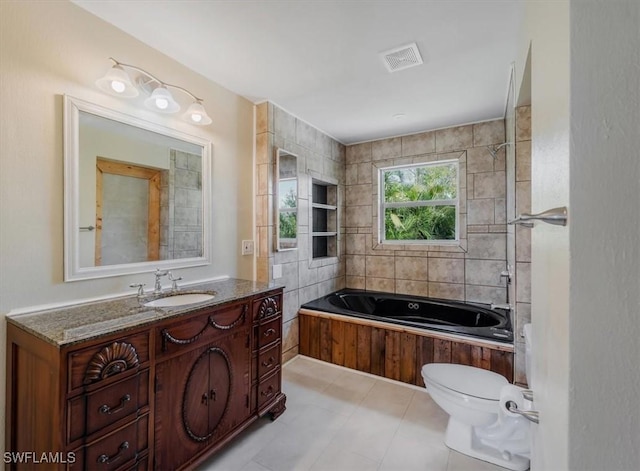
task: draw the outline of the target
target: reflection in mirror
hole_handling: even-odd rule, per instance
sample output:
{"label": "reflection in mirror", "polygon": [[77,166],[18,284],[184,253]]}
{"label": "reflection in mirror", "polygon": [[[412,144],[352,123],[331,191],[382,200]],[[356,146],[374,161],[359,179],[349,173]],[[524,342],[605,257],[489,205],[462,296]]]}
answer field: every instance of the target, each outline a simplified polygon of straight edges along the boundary
{"label": "reflection in mirror", "polygon": [[92,278],[147,271],[160,267],[173,268],[208,264],[209,179],[202,176],[210,174],[210,142],[72,98],[65,97],[65,161],[66,171],[65,194],[65,280]]}
{"label": "reflection in mirror", "polygon": [[298,226],[297,222],[298,212],[297,208],[298,200],[297,156],[282,149],[277,150],[275,171],[276,179],[275,191],[276,211],[276,220],[279,221],[276,227],[276,250],[280,251],[289,250],[297,249],[297,238]]}

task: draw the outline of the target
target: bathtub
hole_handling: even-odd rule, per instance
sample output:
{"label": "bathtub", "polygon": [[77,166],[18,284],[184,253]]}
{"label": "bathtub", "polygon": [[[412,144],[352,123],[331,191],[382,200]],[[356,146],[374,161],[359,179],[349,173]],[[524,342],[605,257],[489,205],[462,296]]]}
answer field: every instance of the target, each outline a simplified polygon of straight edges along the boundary
{"label": "bathtub", "polygon": [[513,344],[513,331],[509,312],[501,309],[491,309],[489,305],[472,303],[466,303],[441,299],[350,289],[343,289],[304,304],[301,308],[377,321],[480,339],[490,340],[496,342]]}

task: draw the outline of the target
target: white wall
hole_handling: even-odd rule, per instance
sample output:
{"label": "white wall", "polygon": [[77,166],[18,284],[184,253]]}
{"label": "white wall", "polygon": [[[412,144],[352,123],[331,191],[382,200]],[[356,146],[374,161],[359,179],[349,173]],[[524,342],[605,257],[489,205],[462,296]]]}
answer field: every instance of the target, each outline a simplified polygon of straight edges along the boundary
{"label": "white wall", "polygon": [[640,206],[640,2],[633,0],[611,2],[572,0],[570,9],[571,77],[570,117],[571,123],[570,174],[571,258],[569,408],[569,468],[573,470],[640,470],[640,409],[638,405],[640,382]]}
{"label": "white wall", "polygon": [[[208,112],[214,121],[212,125],[200,129],[185,123],[178,125],[181,131],[202,136],[213,141],[213,235],[215,243],[212,266],[179,270],[186,281],[224,275],[253,278],[253,257],[239,257],[241,239],[253,239],[253,198],[251,185],[253,169],[253,105],[248,101],[209,81],[68,2],[35,2],[1,1],[0,6],[0,258],[0,352],[5,353],[5,314],[14,309],[49,303],[55,303],[132,291],[127,285],[136,281],[153,283],[152,274],[145,274],[69,283],[63,283],[63,150],[62,95],[66,94],[166,125],[172,125],[174,120],[142,109],[124,100],[106,95],[94,87],[95,80],[103,75],[110,65],[109,57],[147,69],[169,83],[176,83],[203,97]],[[4,416],[5,364],[4,359],[0,363],[0,415]],[[4,446],[4,427],[0,427],[0,446]]]}

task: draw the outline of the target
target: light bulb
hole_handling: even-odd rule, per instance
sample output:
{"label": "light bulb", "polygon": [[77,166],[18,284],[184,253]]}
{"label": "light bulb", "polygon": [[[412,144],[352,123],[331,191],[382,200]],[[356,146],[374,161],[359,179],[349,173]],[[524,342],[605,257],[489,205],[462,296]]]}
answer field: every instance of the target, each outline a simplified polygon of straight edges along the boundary
{"label": "light bulb", "polygon": [[190,105],[183,117],[186,121],[192,124],[199,125],[207,125],[212,123],[212,119],[208,116],[206,111],[202,104],[201,100],[197,99],[195,102]]}
{"label": "light bulb", "polygon": [[164,98],[157,98],[155,102],[155,103],[157,107],[158,108],[162,110],[167,109],[169,104],[168,100]]}
{"label": "light bulb", "polygon": [[111,83],[111,89],[117,93],[123,93],[126,87],[124,83],[120,81],[114,79]]}

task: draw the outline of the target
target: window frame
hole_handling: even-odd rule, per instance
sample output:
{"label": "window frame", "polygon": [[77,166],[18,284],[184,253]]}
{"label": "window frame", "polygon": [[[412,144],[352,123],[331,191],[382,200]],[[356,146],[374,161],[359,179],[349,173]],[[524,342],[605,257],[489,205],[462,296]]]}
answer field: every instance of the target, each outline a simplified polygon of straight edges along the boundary
{"label": "window frame", "polygon": [[[378,168],[378,244],[387,245],[460,245],[460,239],[460,164],[459,159],[437,160],[436,161],[397,165],[388,166]],[[456,172],[456,199],[448,199],[395,203],[387,203],[385,200],[385,187],[384,178],[385,172],[415,168],[445,166],[454,165]],[[426,206],[454,206],[455,212],[455,239],[437,239],[387,240],[385,234],[385,211],[387,208],[418,207],[423,207]]]}

